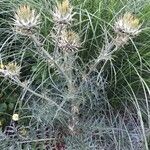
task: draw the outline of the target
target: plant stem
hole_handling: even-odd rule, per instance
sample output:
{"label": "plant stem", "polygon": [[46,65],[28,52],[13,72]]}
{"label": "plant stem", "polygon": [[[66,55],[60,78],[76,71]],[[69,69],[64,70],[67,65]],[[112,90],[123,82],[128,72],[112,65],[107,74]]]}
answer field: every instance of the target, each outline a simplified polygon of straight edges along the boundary
{"label": "plant stem", "polygon": [[37,46],[39,50],[42,50],[38,52],[41,53],[42,52],[44,56],[44,58],[46,58],[50,64],[50,66],[52,62],[56,67],[65,77],[68,82],[69,80],[69,79],[67,75],[65,73],[53,58],[43,47],[39,40],[33,35],[30,35],[30,37],[34,42]]}
{"label": "plant stem", "polygon": [[18,85],[31,93],[36,96],[42,99],[44,99],[51,102],[51,104],[56,106],[56,107],[60,109],[67,114],[71,115],[70,114],[70,113],[61,108],[60,107],[58,104],[49,98],[44,96],[43,95],[36,92],[29,88],[24,84],[20,81],[18,77],[10,77],[10,79],[16,83]]}
{"label": "plant stem", "polygon": [[64,52],[64,71],[65,69],[67,74],[68,74],[70,81],[70,83],[69,81],[67,85],[68,89],[68,92],[69,100],[71,103],[71,113],[72,115],[69,121],[69,126],[68,126],[71,131],[71,133],[74,133],[72,134],[76,133],[75,129],[78,122],[79,121],[78,116],[78,110],[79,112],[77,104],[75,97],[76,90],[75,86],[73,82],[73,68],[75,60],[74,56],[75,58],[74,54],[69,54],[68,52]]}

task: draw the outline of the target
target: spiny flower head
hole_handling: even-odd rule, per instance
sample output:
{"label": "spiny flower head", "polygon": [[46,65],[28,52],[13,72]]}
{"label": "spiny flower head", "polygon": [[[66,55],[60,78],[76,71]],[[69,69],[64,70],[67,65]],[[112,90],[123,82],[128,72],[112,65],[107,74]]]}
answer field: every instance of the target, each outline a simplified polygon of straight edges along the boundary
{"label": "spiny flower head", "polygon": [[16,61],[15,63],[11,62],[6,65],[1,64],[0,68],[0,72],[5,76],[11,76],[9,77],[19,76],[21,67],[17,65]]}
{"label": "spiny flower head", "polygon": [[71,31],[63,30],[61,36],[60,37],[60,41],[57,43],[59,43],[59,47],[66,49],[73,50],[79,48],[81,46],[80,41],[79,35],[73,31]]}
{"label": "spiny flower head", "polygon": [[19,7],[16,12],[14,16],[14,24],[17,30],[29,30],[34,28],[37,27],[40,22],[39,21],[39,16],[40,18],[39,14],[36,14],[35,10],[30,8],[31,7],[27,5],[23,5]]}
{"label": "spiny flower head", "polygon": [[138,35],[141,31],[140,29],[141,25],[139,19],[134,16],[134,15],[129,12],[126,13],[116,21],[115,25],[115,29],[117,33],[123,33],[129,35],[134,36]]}
{"label": "spiny flower head", "polygon": [[62,1],[62,3],[58,3],[57,6],[58,9],[62,15],[66,15],[70,10],[71,6],[70,5],[69,0],[66,0]]}
{"label": "spiny flower head", "polygon": [[73,20],[72,18],[74,14],[72,14],[72,7],[69,2],[69,0],[63,0],[61,4],[60,1],[55,8],[52,14],[53,15],[53,19],[56,24],[58,23],[59,24],[68,24]]}

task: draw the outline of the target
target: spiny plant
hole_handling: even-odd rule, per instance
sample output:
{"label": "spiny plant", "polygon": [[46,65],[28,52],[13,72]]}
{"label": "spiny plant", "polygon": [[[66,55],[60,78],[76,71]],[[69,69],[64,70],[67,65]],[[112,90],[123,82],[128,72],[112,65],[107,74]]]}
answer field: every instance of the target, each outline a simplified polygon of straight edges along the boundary
{"label": "spiny plant", "polygon": [[[135,150],[149,149],[148,134],[150,125],[149,118],[149,63],[148,61],[149,53],[145,53],[148,48],[148,43],[139,42],[144,35],[145,29],[147,32],[147,37],[149,37],[148,28],[144,28],[144,24],[130,9],[129,1],[114,3],[114,0],[111,1],[107,7],[107,1],[83,1],[83,4],[75,9],[68,0],[63,0],[62,2],[42,1],[21,1],[8,2],[8,0],[3,0],[2,5],[2,18],[0,26],[3,29],[0,44],[0,56],[1,64],[0,68],[1,80],[11,85],[12,89],[14,85],[20,88],[15,90],[17,97],[9,118],[7,125],[1,131],[0,137],[1,145],[1,149],[34,149],[39,150],[43,149],[68,150],[95,150],[104,149],[109,150],[113,149],[120,150]],[[145,3],[140,1],[142,11],[146,8]],[[96,11],[88,7],[89,3],[96,7]],[[14,6],[13,11],[8,9]],[[77,5],[81,3],[76,1]],[[115,13],[113,9],[117,9]],[[7,88],[2,90],[7,91]]]}

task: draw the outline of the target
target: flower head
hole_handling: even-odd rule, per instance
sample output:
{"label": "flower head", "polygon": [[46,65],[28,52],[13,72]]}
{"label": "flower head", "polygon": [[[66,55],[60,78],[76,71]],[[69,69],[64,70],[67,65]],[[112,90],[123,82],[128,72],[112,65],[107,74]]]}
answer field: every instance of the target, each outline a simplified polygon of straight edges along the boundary
{"label": "flower head", "polygon": [[72,14],[72,7],[69,2],[69,0],[63,0],[62,3],[58,3],[53,12],[53,14],[52,12],[54,22],[60,24],[69,24],[72,20],[72,18],[74,14]]}
{"label": "flower head", "polygon": [[115,29],[117,33],[123,33],[131,36],[135,36],[139,34],[141,31],[140,29],[141,25],[139,19],[137,18],[129,12],[126,13],[116,21],[115,25]]}
{"label": "flower head", "polygon": [[21,74],[20,73],[20,69],[21,69],[19,65],[18,67],[16,62],[14,63],[7,63],[9,64],[4,67],[6,67],[6,71],[7,69],[9,73],[14,76],[17,75]]}
{"label": "flower head", "polygon": [[59,3],[58,2],[57,7],[59,11],[62,15],[66,15],[70,10],[71,6],[70,5],[69,0],[63,0],[62,3]]}
{"label": "flower head", "polygon": [[39,14],[36,14],[35,10],[30,8],[30,6],[26,5],[22,5],[24,6],[20,6],[17,10],[14,16],[14,24],[16,28],[17,31],[28,30],[30,30],[36,27],[37,27],[40,22],[39,21],[39,16],[40,18]]}
{"label": "flower head", "polygon": [[16,61],[15,63],[11,62],[6,65],[1,64],[0,71],[4,76],[14,77],[15,76],[19,76],[21,67],[17,65]]}
{"label": "flower head", "polygon": [[67,50],[73,50],[78,48],[82,45],[80,43],[80,39],[78,35],[78,34],[73,31],[71,31],[63,30],[60,36],[60,39],[58,43],[59,47]]}
{"label": "flower head", "polygon": [[14,121],[18,121],[19,120],[19,116],[16,112],[14,115],[13,113],[12,120]]}

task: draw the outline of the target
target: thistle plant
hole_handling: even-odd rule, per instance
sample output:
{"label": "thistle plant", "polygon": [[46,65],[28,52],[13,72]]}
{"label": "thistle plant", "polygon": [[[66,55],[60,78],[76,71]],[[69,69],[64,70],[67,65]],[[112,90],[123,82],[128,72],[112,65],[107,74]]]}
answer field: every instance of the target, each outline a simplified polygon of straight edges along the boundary
{"label": "thistle plant", "polygon": [[77,52],[80,46],[81,46],[80,41],[79,35],[73,31],[70,30],[69,27],[70,26],[73,19],[74,13],[72,15],[72,7],[69,2],[68,0],[63,0],[62,3],[58,3],[56,8],[54,10],[53,14],[54,27],[53,36],[53,40],[55,45],[54,54],[55,57],[61,56],[63,60],[59,63],[61,63],[61,68],[63,68],[64,72],[68,78],[67,82],[67,86],[68,92],[67,91],[68,99],[68,100],[71,104],[71,112],[72,116],[69,120],[69,124],[68,127],[72,134],[76,133],[75,129],[78,122],[78,115],[79,109],[76,100],[76,89],[74,81],[74,74],[73,72],[75,64]]}
{"label": "thistle plant", "polygon": [[[37,48],[38,54],[43,57],[48,61],[46,62],[50,62],[50,65],[53,64],[58,68],[61,73],[63,73],[63,72],[57,63],[49,53],[43,48],[39,38],[39,36],[36,32],[32,32],[33,29],[37,27],[37,24],[38,26],[40,22],[39,21],[40,16],[39,14],[37,15],[35,14],[35,10],[30,8],[30,6],[23,6],[25,5],[21,6],[20,7],[17,12],[14,19],[14,24],[16,29],[18,29],[19,26],[19,30],[16,30],[14,31],[20,33],[18,34],[23,34],[31,39],[35,44]],[[19,24],[16,23],[21,23]]]}
{"label": "thistle plant", "polygon": [[[109,42],[105,43],[99,55],[95,60],[95,62],[92,66],[88,74],[90,74],[97,66],[101,61],[104,61],[102,69],[104,67],[107,61],[111,61],[113,53],[120,49],[122,47],[127,44],[130,39],[138,35],[141,31],[141,25],[139,19],[137,18],[129,12],[126,12],[123,16],[119,17],[119,18],[114,24],[114,30],[116,34],[116,37],[112,37],[112,40]],[[103,70],[101,70],[98,76],[98,79],[100,75]],[[107,39],[107,34],[106,36],[106,41],[109,41],[109,39]]]}
{"label": "thistle plant", "polygon": [[[4,130],[3,135],[0,134],[0,149],[4,149],[8,146],[11,149],[39,149],[47,150],[51,149],[62,150],[99,150],[112,150],[110,149],[118,150],[122,149],[127,150],[140,150],[141,145],[148,150],[147,133],[149,114],[149,96],[148,98],[149,89],[147,81],[142,78],[148,71],[149,66],[147,56],[149,54],[144,54],[141,58],[140,62],[147,62],[140,69],[135,66],[139,64],[139,60],[135,58],[138,56],[134,53],[130,54],[136,61],[133,63],[125,58],[120,57],[124,50],[127,56],[126,46],[132,38],[137,37],[143,30],[139,18],[127,11],[127,12],[116,18],[112,16],[112,12],[107,12],[114,20],[111,26],[112,20],[109,23],[105,21],[105,16],[106,10],[103,12],[104,1],[100,2],[96,10],[93,14],[84,9],[84,5],[91,4],[92,8],[96,1],[85,1],[78,9],[74,9],[69,0],[64,0],[56,2],[56,6],[50,4],[53,1],[38,1],[39,5],[31,7],[30,2],[26,5],[21,5],[15,10],[12,24],[13,28],[13,33],[17,33],[15,37],[11,36],[4,42],[0,42],[0,54],[5,64],[1,63],[0,70],[0,74],[2,81],[8,84],[8,80],[13,81],[7,86],[16,85],[19,89],[13,110],[7,113],[10,123]],[[138,82],[137,78],[139,78],[141,84],[138,84],[138,88],[133,89],[133,85]],[[135,81],[133,78],[133,83],[129,83],[133,76],[136,72]],[[106,25],[110,25],[111,30],[102,27]],[[135,95],[140,95],[141,92],[143,97],[138,99]],[[146,52],[147,47],[143,47],[144,44],[139,44]],[[76,17],[80,19],[79,23],[74,22]],[[114,74],[110,71],[118,69]],[[120,84],[117,88],[117,79]],[[4,96],[0,93],[0,99]],[[128,71],[123,75],[124,70]],[[41,23],[44,19],[46,22]],[[16,38],[19,33],[20,37]],[[52,6],[52,10],[48,9]],[[119,98],[119,106],[117,102]],[[113,103],[116,103],[115,108]],[[126,66],[124,69],[120,68]]]}

